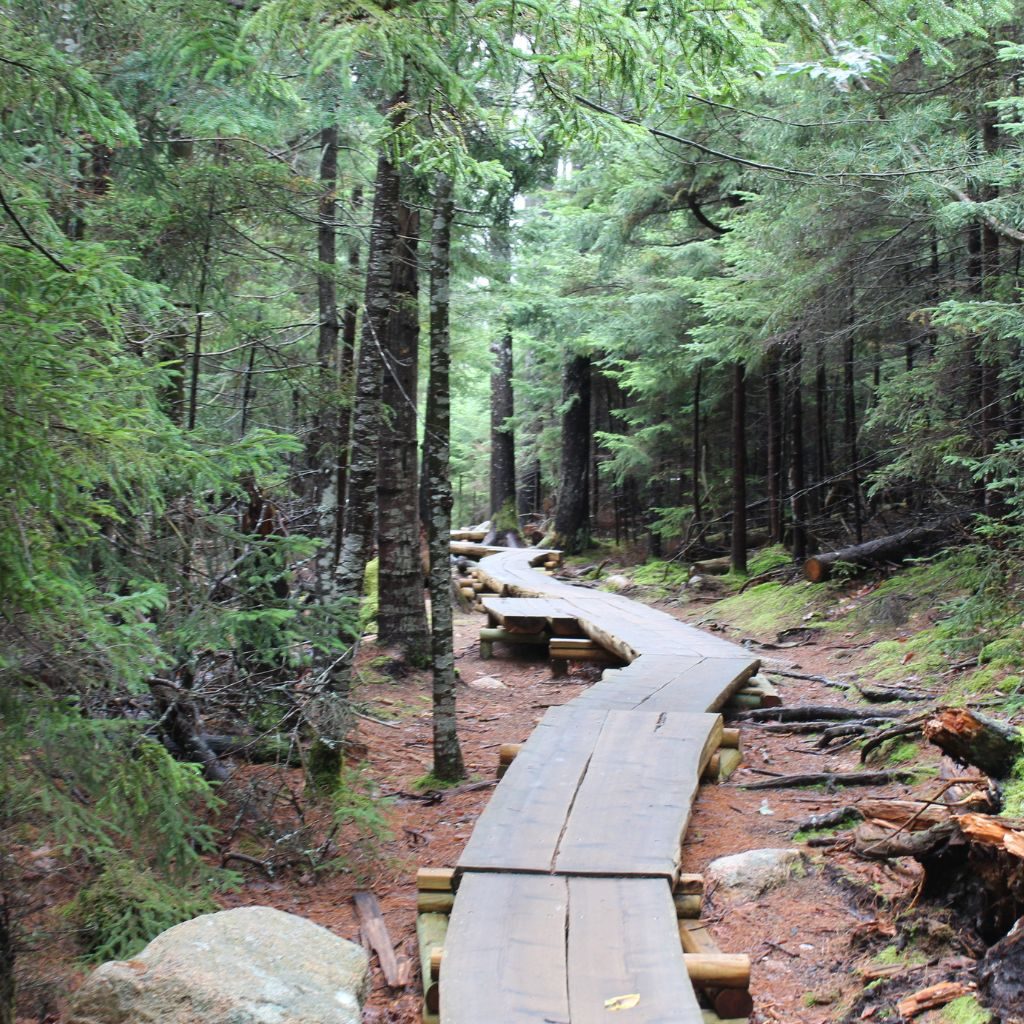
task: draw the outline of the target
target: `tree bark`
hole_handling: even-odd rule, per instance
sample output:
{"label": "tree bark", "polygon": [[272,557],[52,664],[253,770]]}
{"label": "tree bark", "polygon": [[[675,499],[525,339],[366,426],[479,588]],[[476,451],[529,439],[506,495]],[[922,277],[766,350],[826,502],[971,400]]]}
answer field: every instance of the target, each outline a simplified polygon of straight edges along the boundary
{"label": "tree bark", "polygon": [[840,561],[863,567],[877,566],[891,561],[898,561],[911,554],[919,554],[939,546],[951,536],[955,527],[964,517],[952,516],[923,526],[910,528],[906,530],[835,551],[820,553],[805,560],[804,567],[805,578],[813,582],[821,582],[827,579],[833,566]]}
{"label": "tree bark", "polygon": [[733,478],[732,483],[733,510],[731,538],[731,567],[734,572],[742,574],[747,572],[746,474],[747,468],[746,445],[746,385],[744,364],[738,361],[733,364],[732,387]]}
{"label": "tree bark", "polygon": [[791,462],[790,475],[793,528],[792,533],[792,552],[795,562],[806,560],[808,547],[807,524],[807,502],[805,490],[805,476],[801,371],[802,367],[802,346],[796,341],[791,356],[791,370],[792,378],[790,382],[791,406]]}
{"label": "tree bark", "polygon": [[[339,783],[342,760],[342,745],[349,721],[348,700],[356,627],[366,565],[372,553],[377,495],[378,452],[380,444],[381,400],[383,352],[391,309],[391,292],[400,199],[400,175],[386,148],[378,157],[367,267],[365,307],[353,405],[353,422],[343,536],[332,584],[323,595],[325,600],[347,604],[348,614],[341,626],[344,641],[353,644],[345,656],[319,669],[319,697],[307,714],[318,736],[311,749],[307,774],[312,788],[331,792]],[[405,97],[401,92],[392,99],[392,123],[399,122]]]}
{"label": "tree bark", "polygon": [[[510,331],[505,325],[491,344],[492,365],[491,378],[491,429],[490,508],[493,531],[496,535],[493,542],[501,544],[510,531],[517,531],[515,464],[515,439],[511,421],[514,414],[513,375],[513,339]],[[491,231],[492,254],[497,266],[495,277],[503,285],[507,285],[511,277],[511,256],[510,223],[512,212],[512,200],[510,195],[504,208],[497,217]]]}
{"label": "tree bark", "polygon": [[923,726],[923,735],[931,742],[957,761],[973,765],[995,778],[1005,778],[1010,774],[1017,759],[1024,757],[1024,737],[1018,728],[964,708],[947,707],[938,710]]}
{"label": "tree bark", "polygon": [[450,535],[453,500],[450,476],[450,353],[449,308],[451,262],[451,227],[454,215],[453,189],[450,177],[442,172],[436,176],[432,229],[430,275],[430,372],[424,434],[429,502],[428,541],[430,560],[432,702],[433,706],[433,773],[439,780],[456,781],[465,775],[456,722],[456,686],[451,597]]}
{"label": "tree bark", "polygon": [[337,465],[338,344],[339,326],[335,273],[336,263],[336,200],[338,161],[338,127],[332,124],[320,129],[321,154],[319,172],[321,192],[318,202],[317,248],[318,267],[316,276],[318,300],[319,328],[317,351],[318,391],[307,447],[306,459],[312,485],[306,490],[318,503]]}
{"label": "tree bark", "polygon": [[381,644],[399,646],[410,664],[425,665],[429,658],[430,641],[426,621],[418,510],[418,470],[417,413],[419,326],[418,275],[419,213],[402,203],[399,210],[398,233],[392,269],[392,308],[385,336],[385,363],[382,388],[383,419],[379,444],[378,517],[379,584],[378,635]]}
{"label": "tree bark", "polygon": [[517,529],[515,471],[515,442],[511,419],[514,414],[514,399],[512,382],[513,368],[513,340],[510,332],[504,330],[491,346],[492,362],[491,389],[491,447],[490,492],[491,520],[501,543],[501,534]]}
{"label": "tree bark", "polygon": [[590,438],[590,401],[591,367],[589,355],[571,355],[564,366],[563,377],[563,401],[560,481],[555,522],[556,544],[572,554],[583,550],[589,542],[589,489],[588,482]]}
{"label": "tree bark", "polygon": [[779,380],[779,357],[777,348],[773,347],[768,354],[766,372],[767,400],[767,473],[768,525],[769,541],[774,544],[780,544],[783,538],[782,435],[782,407]]}
{"label": "tree bark", "polygon": [[695,371],[691,438],[692,494],[693,523],[695,527],[703,522],[703,512],[701,496],[701,462],[702,444],[701,421],[701,393],[703,369],[702,363],[698,363]]}
{"label": "tree bark", "polygon": [[[847,331],[844,343],[843,364],[844,429],[846,453],[854,521],[854,532],[856,541],[859,545],[863,540],[863,516],[860,491],[859,457],[857,433],[855,379],[855,355],[853,329]],[[849,319],[853,320],[853,308]]]}

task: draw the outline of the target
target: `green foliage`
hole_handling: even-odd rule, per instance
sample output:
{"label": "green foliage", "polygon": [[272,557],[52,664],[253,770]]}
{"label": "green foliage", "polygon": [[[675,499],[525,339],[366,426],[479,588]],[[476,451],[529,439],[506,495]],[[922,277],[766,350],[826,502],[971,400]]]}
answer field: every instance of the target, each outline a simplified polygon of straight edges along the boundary
{"label": "green foliage", "polygon": [[88,960],[95,962],[130,959],[158,934],[178,923],[218,909],[210,894],[209,888],[196,890],[167,882],[134,861],[114,856],[96,877],[83,888],[65,910],[75,928]]}
{"label": "green foliage", "polygon": [[688,578],[687,567],[676,561],[664,561],[655,559],[635,568],[631,573],[633,582],[648,586],[658,586],[664,588],[676,588],[686,583]]}
{"label": "green foliage", "polygon": [[792,566],[792,555],[781,545],[774,545],[758,551],[748,562],[748,576],[756,576],[770,572],[774,570]]}

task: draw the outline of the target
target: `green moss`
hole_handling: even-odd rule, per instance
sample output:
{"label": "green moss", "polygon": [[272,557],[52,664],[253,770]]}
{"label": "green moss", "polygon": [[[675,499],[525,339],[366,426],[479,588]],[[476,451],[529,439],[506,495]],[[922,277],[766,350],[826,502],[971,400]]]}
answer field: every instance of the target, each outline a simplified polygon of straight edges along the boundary
{"label": "green moss", "polygon": [[908,949],[900,950],[896,945],[892,944],[883,949],[873,957],[872,963],[878,966],[885,966],[902,965],[908,967],[920,966],[926,963],[928,959],[927,955],[920,950]]}
{"label": "green moss", "polygon": [[769,572],[774,569],[793,566],[793,559],[788,550],[781,545],[774,545],[758,552],[748,563],[748,572],[750,576],[757,576]]}
{"label": "green moss", "polygon": [[1002,799],[1003,803],[1002,816],[1010,818],[1017,818],[1024,817],[1024,757],[1020,757],[1016,761],[1011,771],[1010,777],[1002,786]]}
{"label": "green moss", "polygon": [[894,745],[892,749],[888,752],[887,758],[890,763],[897,764],[903,764],[911,762],[917,759],[920,754],[920,745],[914,742],[910,741]]}
{"label": "green moss", "polygon": [[807,617],[819,614],[832,594],[829,589],[808,583],[787,584],[768,582],[753,587],[742,593],[718,602],[714,607],[714,618],[742,628],[745,632],[764,634],[804,624]]}
{"label": "green moss", "polygon": [[988,1024],[992,1019],[991,1014],[980,1005],[975,997],[971,995],[965,995],[954,1000],[944,1007],[940,1017],[949,1024]]}
{"label": "green moss", "polygon": [[634,582],[642,585],[668,587],[677,587],[687,582],[688,578],[688,567],[678,562],[673,562],[658,560],[651,560],[646,563],[635,568],[632,574],[632,578]]}
{"label": "green moss", "polygon": [[461,784],[461,781],[447,781],[440,779],[431,771],[416,779],[412,784],[413,789],[420,792],[425,792],[435,790],[441,790],[454,787]]}

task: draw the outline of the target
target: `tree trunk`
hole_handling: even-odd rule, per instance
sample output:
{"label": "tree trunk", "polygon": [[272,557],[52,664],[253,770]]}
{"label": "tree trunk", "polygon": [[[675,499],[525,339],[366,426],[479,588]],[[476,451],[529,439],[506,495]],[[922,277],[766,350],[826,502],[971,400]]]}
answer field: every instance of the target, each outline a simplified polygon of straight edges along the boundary
{"label": "tree trunk", "polygon": [[[491,425],[490,510],[494,543],[502,544],[510,533],[518,537],[517,531],[514,433],[511,420],[514,414],[513,375],[513,340],[509,328],[505,325],[491,344],[492,365],[491,376]],[[491,230],[492,255],[497,265],[495,277],[500,284],[507,285],[511,278],[511,255],[510,224],[512,213],[512,199],[510,195],[504,208],[498,215]]]}
{"label": "tree trunk", "polygon": [[[855,382],[855,355],[853,329],[847,331],[844,343],[843,365],[844,383],[843,393],[844,399],[844,438],[847,457],[848,475],[853,510],[855,539],[859,545],[863,540],[863,516],[860,492],[859,456],[857,434]],[[853,320],[852,302],[850,320]]]}
{"label": "tree trunk", "polygon": [[[362,595],[366,563],[371,558],[374,535],[381,412],[380,405],[383,368],[382,354],[390,318],[392,277],[400,200],[400,174],[386,149],[378,157],[367,269],[365,308],[353,407],[351,450],[342,542],[332,586],[324,598],[346,602],[350,612],[342,624],[343,640],[354,644],[359,602]],[[317,737],[310,752],[309,783],[316,789],[331,791],[338,785],[342,761],[342,744],[348,724],[348,697],[353,647],[346,656],[322,667],[319,676],[320,698],[308,713]],[[406,96],[400,92],[392,101],[392,110],[401,109]],[[401,118],[392,115],[393,124]]]}
{"label": "tree trunk", "polygon": [[424,433],[430,513],[428,520],[428,543],[430,555],[431,635],[431,659],[433,674],[433,773],[439,779],[452,782],[461,779],[465,773],[456,724],[456,686],[451,597],[450,534],[453,499],[450,476],[450,349],[449,316],[451,227],[454,214],[452,180],[442,172],[436,176],[431,248],[430,281],[430,372]]}
{"label": "tree trunk", "polygon": [[[351,454],[351,437],[356,359],[356,340],[358,324],[358,303],[351,298],[344,307],[341,324],[341,342],[338,373],[341,402],[339,413],[338,432],[339,440],[336,476],[336,494],[337,508],[334,550],[334,563],[337,564],[340,554],[344,523],[344,512],[347,490],[348,470]],[[352,240],[348,255],[348,267],[350,275],[354,280],[358,275],[360,263],[360,252],[358,240]],[[359,186],[352,190],[351,204],[353,217],[357,216],[363,205],[363,192]]]}
{"label": "tree trunk", "polygon": [[965,517],[958,514],[924,526],[910,528],[897,533],[831,552],[820,553],[807,559],[804,564],[804,577],[813,582],[821,582],[828,578],[832,568],[838,561],[864,567],[875,566],[898,560],[912,554],[919,554],[938,547],[948,540],[957,524]]}
{"label": "tree trunk", "polygon": [[792,535],[792,553],[795,561],[800,562],[806,559],[808,547],[807,524],[807,503],[805,489],[802,393],[801,371],[802,367],[802,346],[796,341],[792,350],[790,387],[791,401],[791,466],[790,475],[793,528]]}
{"label": "tree trunk", "polygon": [[418,263],[419,213],[402,203],[399,212],[398,236],[392,270],[392,309],[385,335],[385,364],[382,388],[382,405],[385,414],[381,426],[379,450],[378,513],[379,588],[378,635],[381,644],[400,646],[411,665],[426,665],[430,644],[426,618],[419,528],[417,416],[419,316],[418,301]]}
{"label": "tree trunk", "polygon": [[692,499],[693,521],[694,527],[703,522],[703,512],[701,496],[701,461],[702,445],[701,422],[701,392],[703,367],[699,362],[695,371],[691,439],[692,487]]}
{"label": "tree trunk", "polygon": [[733,509],[731,540],[731,565],[734,572],[744,575],[747,571],[746,474],[747,469],[746,446],[746,385],[744,364],[738,361],[733,364],[732,399],[733,476],[732,485]]}
{"label": "tree trunk", "polygon": [[512,334],[505,330],[491,345],[492,363],[491,388],[491,444],[490,489],[491,520],[500,544],[502,533],[516,530],[515,443],[511,419],[514,413]]}
{"label": "tree trunk", "polygon": [[769,541],[774,544],[781,544],[783,537],[782,488],[782,415],[779,379],[779,357],[777,348],[773,346],[768,353],[766,372],[767,436],[767,477],[768,527]]}
{"label": "tree trunk", "polygon": [[[314,410],[307,446],[306,458],[311,486],[302,490],[310,494],[315,502],[319,501],[335,470],[338,459],[336,429],[337,425],[338,347],[339,325],[335,276],[336,256],[336,206],[338,143],[337,125],[324,126],[320,133],[321,156],[319,169],[321,192],[318,202],[317,249],[318,266],[316,275],[319,313],[317,404]],[[332,526],[330,537],[335,533]]]}
{"label": "tree trunk", "polygon": [[563,401],[560,481],[555,522],[556,543],[569,553],[579,553],[589,544],[589,489],[587,477],[589,468],[591,363],[589,355],[571,355],[565,365],[563,373]]}

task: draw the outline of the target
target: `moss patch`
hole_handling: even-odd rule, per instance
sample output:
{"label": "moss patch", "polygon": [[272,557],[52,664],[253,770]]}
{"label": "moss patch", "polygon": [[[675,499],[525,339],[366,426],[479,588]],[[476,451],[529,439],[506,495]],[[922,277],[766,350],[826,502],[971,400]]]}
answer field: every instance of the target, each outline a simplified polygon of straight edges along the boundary
{"label": "moss patch", "polygon": [[941,1016],[942,1020],[951,1024],[988,1024],[992,1019],[991,1014],[980,1005],[975,997],[971,995],[966,995],[954,1000],[943,1008]]}
{"label": "moss patch", "polygon": [[714,607],[714,617],[754,634],[766,634],[802,625],[809,615],[817,618],[833,593],[826,588],[808,583],[787,584],[768,582],[753,587],[744,592],[717,603]]}

